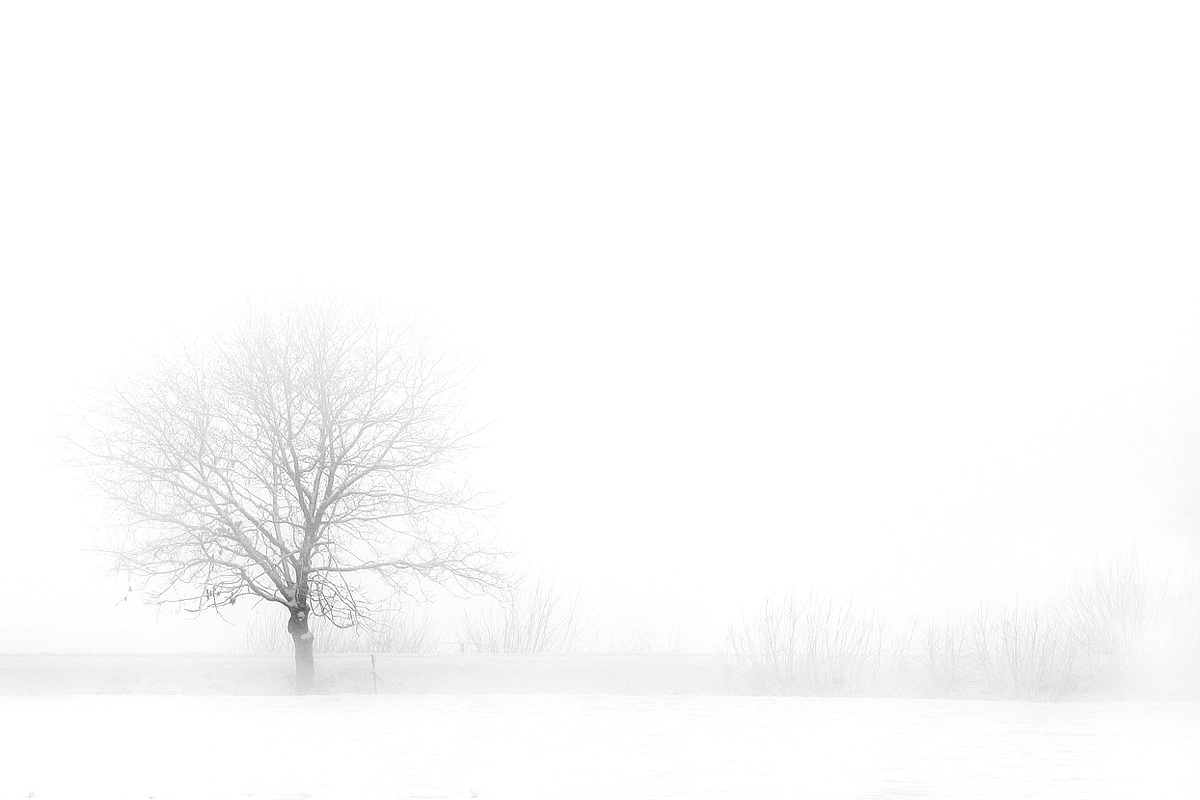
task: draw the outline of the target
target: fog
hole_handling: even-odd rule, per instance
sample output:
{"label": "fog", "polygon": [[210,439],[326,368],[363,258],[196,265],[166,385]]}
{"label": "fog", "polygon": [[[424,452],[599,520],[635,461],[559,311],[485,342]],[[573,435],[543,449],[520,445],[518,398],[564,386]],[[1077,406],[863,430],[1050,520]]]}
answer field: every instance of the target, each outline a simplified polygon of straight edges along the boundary
{"label": "fog", "polygon": [[1072,575],[1118,552],[1171,562],[1193,557],[1200,520],[1200,320],[1194,312],[1194,242],[1183,223],[1194,209],[1196,116],[1188,109],[1187,29],[1141,15],[1063,5],[968,15],[942,7],[852,13],[606,5],[604,10],[387,11],[383,15],[237,8],[233,15],[79,7],[65,19],[36,8],[5,10],[4,163],[6,298],[3,331],[10,443],[2,477],[14,500],[7,512],[4,649],[21,652],[226,649],[242,641],[225,623],[159,615],[97,570],[94,509],[50,446],[58,414],[102,373],[116,372],[158,343],[217,327],[239,303],[302,296],[379,301],[424,318],[470,364],[471,413],[486,427],[471,465],[473,479],[504,499],[495,523],[520,552],[521,567],[547,571],[585,596],[598,625],[651,624],[686,631],[689,649],[710,650],[730,623],[772,591],[822,591],[918,616],[988,600],[1052,596]]}
{"label": "fog", "polygon": [[[0,478],[8,499],[0,542],[0,797],[742,797],[1196,797],[1200,683],[1200,317],[1197,313],[1197,14],[1183,3],[616,3],[593,4],[11,3],[0,6],[0,413],[7,423]],[[335,629],[306,594],[316,492],[275,509],[269,559],[227,545],[243,535],[224,498],[187,518],[208,560],[242,572],[224,597],[210,580],[204,613],[156,605],[130,576],[105,571],[113,487],[89,481],[62,437],[105,379],[133,374],[152,352],[198,348],[253,310],[316,308],[412,318],[465,373],[463,419],[475,445],[453,474],[490,493],[491,513],[469,519],[510,550],[516,593],[467,598],[435,587],[425,603],[390,595],[367,626]],[[373,483],[380,521],[412,512],[410,487],[388,497]],[[351,513],[359,554],[387,538]],[[324,550],[327,587],[347,567]],[[287,487],[278,468],[254,503]],[[132,488],[169,485],[133,471]]]}
{"label": "fog", "polygon": [[75,8],[69,22],[33,8],[5,11],[6,85],[4,210],[8,305],[2,321],[11,443],[2,478],[9,491],[4,649],[26,652],[229,648],[226,625],[157,614],[96,571],[94,511],[49,444],[59,412],[103,372],[117,371],[159,342],[215,327],[241,302],[300,296],[382,301],[428,320],[472,364],[471,413],[487,426],[471,465],[475,481],[503,496],[496,522],[527,564],[579,589],[606,625],[634,618],[687,630],[691,648],[710,648],[730,622],[772,590],[827,591],[917,615],[989,599],[1049,596],[1073,574],[1118,551],[1176,560],[1194,552],[1200,513],[1200,323],[1193,308],[1194,243],[1182,223],[1193,208],[1195,116],[1169,98],[1187,95],[1183,28],[1077,8],[946,18],[941,10],[883,12],[868,26],[845,14],[608,7],[602,14],[481,10],[469,17],[399,10],[371,24],[357,14],[237,12],[237,25],[210,15]]}
{"label": "fog", "polygon": [[[396,296],[400,308],[424,312],[477,368],[470,380],[471,413],[487,424],[471,462],[473,479],[502,498],[495,522],[530,565],[579,588],[602,617],[660,619],[665,627],[687,626],[697,646],[709,646],[741,608],[775,589],[834,591],[915,614],[990,598],[1044,595],[1113,552],[1191,557],[1197,540],[1200,443],[1200,358],[1188,284],[1129,275],[1123,284],[1081,270],[1073,276],[964,275],[953,289],[920,282],[925,270],[911,264],[808,279],[798,271],[710,270],[647,266],[651,287],[617,264],[594,291],[585,289],[598,276],[565,267],[551,288],[553,269],[506,264],[433,272],[409,282],[406,269],[371,272],[346,265],[338,297]],[[4,397],[15,440],[3,480],[19,500],[9,509],[9,551],[18,567],[3,583],[7,650],[207,649],[230,640],[222,625],[187,623],[119,604],[126,586],[102,578],[93,555],[95,512],[50,444],[58,412],[102,370],[118,370],[159,339],[189,333],[222,318],[229,299],[285,282],[291,267],[246,264],[244,286],[225,293],[187,270],[153,279],[114,265],[105,283],[79,294],[63,290],[64,278],[50,272],[26,276],[23,298],[4,319],[13,391]],[[512,278],[484,292],[501,270]]]}

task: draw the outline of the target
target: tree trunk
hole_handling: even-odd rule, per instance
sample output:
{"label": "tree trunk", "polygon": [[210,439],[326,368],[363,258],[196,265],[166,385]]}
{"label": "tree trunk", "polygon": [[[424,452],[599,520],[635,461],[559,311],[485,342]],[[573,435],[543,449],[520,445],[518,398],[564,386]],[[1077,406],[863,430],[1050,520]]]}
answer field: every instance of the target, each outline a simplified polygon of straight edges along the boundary
{"label": "tree trunk", "polygon": [[301,695],[309,693],[312,689],[315,681],[315,669],[313,653],[314,640],[308,624],[308,612],[304,609],[293,609],[288,622],[288,631],[293,639],[295,651],[296,679],[296,692]]}

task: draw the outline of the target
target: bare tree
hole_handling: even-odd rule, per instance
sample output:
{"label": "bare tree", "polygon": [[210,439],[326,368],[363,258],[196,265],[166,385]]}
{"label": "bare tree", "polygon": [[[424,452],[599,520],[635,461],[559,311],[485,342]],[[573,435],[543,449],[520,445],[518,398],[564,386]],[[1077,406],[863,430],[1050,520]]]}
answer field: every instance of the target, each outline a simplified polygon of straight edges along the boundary
{"label": "bare tree", "polygon": [[69,437],[118,522],[110,550],[116,568],[138,579],[151,601],[182,604],[194,610],[232,605],[243,597],[284,606],[295,651],[298,692],[309,691],[315,679],[310,615],[346,628],[392,604],[397,593],[416,595],[432,582],[466,589],[506,588],[501,552],[480,537],[478,522],[485,505],[460,475],[461,457],[469,447],[470,433],[461,427],[462,374],[413,327],[383,314],[299,304],[270,314],[250,314],[201,344],[155,357],[139,370],[114,379],[86,405],[76,432]]}

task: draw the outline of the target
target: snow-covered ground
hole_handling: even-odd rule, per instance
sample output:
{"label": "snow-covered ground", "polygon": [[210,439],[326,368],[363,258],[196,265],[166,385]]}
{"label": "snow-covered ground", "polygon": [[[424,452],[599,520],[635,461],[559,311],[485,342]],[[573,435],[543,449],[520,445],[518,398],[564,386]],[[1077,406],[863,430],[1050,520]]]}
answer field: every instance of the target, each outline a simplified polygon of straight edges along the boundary
{"label": "snow-covered ground", "polygon": [[1200,702],[1110,702],[1044,703],[964,701],[524,694],[270,697],[230,696],[0,696],[0,798],[483,798],[790,798],[911,797],[982,798],[1200,798]]}
{"label": "snow-covered ground", "polygon": [[[380,680],[376,686],[369,654],[319,654],[316,659],[317,693],[322,694],[487,694],[727,694],[733,691],[719,655],[599,654],[483,654],[453,655],[389,654],[377,656],[373,666]],[[292,694],[295,688],[294,658],[289,654],[0,654],[0,695],[111,694],[136,695],[267,695]]]}

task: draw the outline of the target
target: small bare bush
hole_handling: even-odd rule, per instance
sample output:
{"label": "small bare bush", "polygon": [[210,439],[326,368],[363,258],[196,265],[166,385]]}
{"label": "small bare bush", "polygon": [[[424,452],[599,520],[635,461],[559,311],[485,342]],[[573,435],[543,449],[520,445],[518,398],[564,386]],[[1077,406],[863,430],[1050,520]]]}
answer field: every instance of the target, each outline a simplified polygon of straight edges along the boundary
{"label": "small bare bush", "polygon": [[291,653],[294,647],[292,638],[273,616],[254,613],[248,620],[246,624],[246,646],[250,653]]}
{"label": "small bare bush", "polygon": [[952,617],[948,611],[944,620],[930,619],[920,632],[916,649],[918,658],[925,671],[935,693],[939,695],[956,695],[969,683],[975,665],[967,621]]}
{"label": "small bare bush", "polygon": [[830,598],[811,595],[804,601],[789,593],[780,599],[767,597],[760,612],[729,629],[723,654],[728,672],[739,687],[756,694],[850,696],[892,693],[904,674],[910,636],[895,637],[891,634],[886,617],[873,610],[860,610],[851,604],[837,605]]}
{"label": "small bare bush", "polygon": [[[426,609],[401,608],[385,610],[372,619],[362,618],[358,626],[349,628],[339,628],[319,619],[313,620],[314,650],[321,653],[428,653],[437,651],[440,641],[440,626]],[[251,652],[290,652],[292,648],[291,638],[275,621],[260,615],[251,617],[247,627],[247,646]]]}
{"label": "small bare bush", "polygon": [[511,594],[496,605],[465,612],[460,630],[461,642],[478,653],[526,653],[569,652],[579,643],[583,630],[583,609],[579,594],[569,594],[551,579],[540,575],[533,583]]}
{"label": "small bare bush", "polygon": [[1060,615],[1052,610],[1036,605],[1023,606],[1017,601],[1011,608],[1006,606],[994,613],[982,604],[974,621],[972,635],[976,656],[986,688],[1017,698],[1042,698],[1063,696],[1077,689],[1079,684],[1078,651],[1076,640]]}
{"label": "small bare bush", "polygon": [[441,642],[441,626],[433,617],[425,607],[420,610],[393,609],[384,612],[379,625],[372,633],[371,652],[380,653],[429,653],[436,652]]}
{"label": "small bare bush", "polygon": [[1194,653],[1195,645],[1200,639],[1200,606],[1191,576],[1180,577],[1176,568],[1151,568],[1134,553],[1114,557],[1077,577],[1067,592],[1066,606],[1072,627],[1092,683],[1099,689],[1120,689],[1131,686],[1163,664],[1178,659],[1181,653]]}
{"label": "small bare bush", "polygon": [[668,654],[683,654],[686,650],[684,632],[677,626],[662,627],[644,619],[636,621],[627,621],[623,626],[610,632],[607,646],[604,650],[611,653]]}
{"label": "small bare bush", "polygon": [[1068,591],[1067,607],[1078,643],[1095,679],[1102,683],[1121,683],[1135,662],[1141,659],[1150,646],[1156,619],[1164,611],[1167,598],[1166,583],[1153,580],[1135,556],[1115,558],[1077,578]]}

